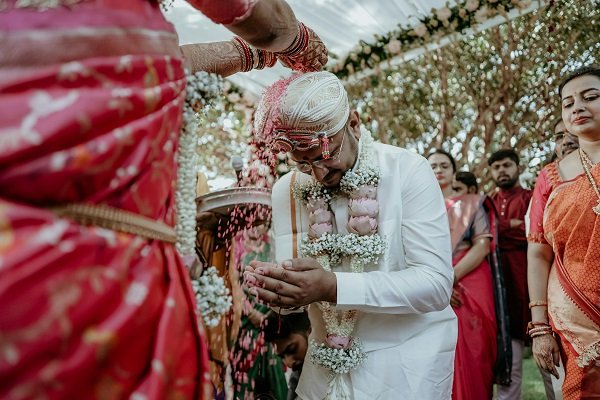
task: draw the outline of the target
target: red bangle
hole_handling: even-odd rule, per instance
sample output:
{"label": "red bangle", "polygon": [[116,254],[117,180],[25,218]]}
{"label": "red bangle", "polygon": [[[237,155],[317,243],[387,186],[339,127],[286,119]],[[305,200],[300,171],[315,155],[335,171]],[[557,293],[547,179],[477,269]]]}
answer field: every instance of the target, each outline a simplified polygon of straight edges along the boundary
{"label": "red bangle", "polygon": [[241,68],[242,72],[248,72],[253,68],[254,64],[254,58],[251,50],[249,45],[242,39],[238,37],[233,37],[232,41],[234,45],[238,50],[242,59],[242,66]]}
{"label": "red bangle", "polygon": [[296,57],[304,52],[308,46],[309,40],[309,33],[308,29],[302,22],[298,22],[298,34],[294,40],[287,49],[277,53],[277,55],[287,57]]}

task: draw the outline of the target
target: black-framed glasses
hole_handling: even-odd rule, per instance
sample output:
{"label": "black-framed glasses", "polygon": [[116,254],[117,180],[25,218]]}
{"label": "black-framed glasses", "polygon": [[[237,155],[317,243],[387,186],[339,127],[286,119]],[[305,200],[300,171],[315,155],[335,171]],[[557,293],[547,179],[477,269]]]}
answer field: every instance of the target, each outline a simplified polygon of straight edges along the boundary
{"label": "black-framed glasses", "polygon": [[323,158],[311,162],[303,161],[298,161],[294,160],[298,169],[302,172],[310,174],[315,168],[320,169],[328,169],[334,165],[334,163],[338,163],[340,158],[346,135],[348,129],[344,129],[342,139],[340,145],[331,153],[329,158]]}

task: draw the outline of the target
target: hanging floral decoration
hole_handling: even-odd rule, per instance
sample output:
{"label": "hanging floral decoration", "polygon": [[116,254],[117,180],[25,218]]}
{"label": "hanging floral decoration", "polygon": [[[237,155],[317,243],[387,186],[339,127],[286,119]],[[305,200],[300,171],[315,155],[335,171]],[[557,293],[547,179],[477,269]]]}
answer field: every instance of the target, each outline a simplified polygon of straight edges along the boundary
{"label": "hanging floral decoration", "polygon": [[370,43],[362,41],[341,61],[329,69],[342,79],[357,72],[369,68],[374,68],[383,61],[388,60],[409,50],[420,47],[454,33],[462,32],[498,15],[505,15],[513,9],[526,9],[532,4],[532,0],[467,0],[453,6],[447,6],[437,9],[433,8],[430,15],[418,19],[419,23],[414,26],[407,26],[399,25],[397,29],[385,35],[375,35],[375,41]]}
{"label": "hanging floral decoration", "polygon": [[192,288],[196,298],[198,309],[203,319],[206,326],[211,327],[217,326],[222,316],[228,312],[232,305],[232,297],[226,286],[223,278],[218,275],[216,268],[213,266],[206,269],[200,277],[196,280],[191,280]]}
{"label": "hanging floral decoration", "polygon": [[198,162],[198,155],[196,151],[197,141],[196,131],[197,131],[201,116],[220,94],[221,90],[221,79],[216,75],[203,72],[197,72],[193,74],[186,74],[186,98],[183,111],[183,119],[177,155],[177,189],[175,194],[176,208],[176,224],[175,228],[177,236],[176,248],[182,256],[190,256],[195,254],[196,228],[196,170]]}

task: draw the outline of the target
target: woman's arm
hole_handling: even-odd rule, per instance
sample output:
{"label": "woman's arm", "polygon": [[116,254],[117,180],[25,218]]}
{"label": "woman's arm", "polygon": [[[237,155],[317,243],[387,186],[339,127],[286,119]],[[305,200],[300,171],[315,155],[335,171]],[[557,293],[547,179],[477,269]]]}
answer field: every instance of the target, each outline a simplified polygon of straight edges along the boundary
{"label": "woman's arm", "polygon": [[[188,2],[201,11],[215,22],[220,23],[254,47],[271,53],[278,58],[287,67],[304,72],[321,70],[326,63],[328,58],[327,49],[316,33],[304,25],[298,22],[290,6],[283,0],[188,0]],[[247,71],[252,68],[242,68],[237,71]],[[241,62],[248,62],[247,58]]]}
{"label": "woman's arm", "polygon": [[489,254],[490,248],[490,241],[489,237],[480,237],[475,240],[472,246],[464,257],[456,264],[454,268],[455,280],[458,281],[478,267],[484,259]]}
{"label": "woman's arm", "polygon": [[242,59],[238,50],[231,41],[226,41],[222,42],[204,43],[182,45],[180,48],[184,57],[186,68],[193,73],[200,71],[204,71],[217,74],[223,77],[226,77],[242,70]]}
{"label": "woman's arm", "polygon": [[[553,257],[553,252],[551,247],[546,244],[529,242],[527,254],[528,264],[527,272],[529,295],[530,301],[541,301],[546,302],[547,296],[548,277]],[[532,317],[533,321],[543,322],[547,323],[549,320],[546,306],[538,306],[531,309]]]}
{"label": "woman's arm", "polygon": [[[547,290],[549,273],[554,254],[551,247],[547,244],[529,242],[527,255],[528,263],[527,276],[530,302],[546,303],[547,299]],[[558,374],[556,367],[559,361],[559,349],[556,341],[552,334],[533,337],[532,352],[535,360],[538,366],[548,371],[553,375],[558,378]],[[531,308],[532,322],[546,324],[549,322],[547,306],[540,304]]]}
{"label": "woman's arm", "polygon": [[224,25],[231,31],[241,37],[253,46],[274,52],[279,52],[285,50],[292,44],[298,33],[298,22],[291,7],[284,0],[261,0],[256,3],[248,17],[241,21]]}

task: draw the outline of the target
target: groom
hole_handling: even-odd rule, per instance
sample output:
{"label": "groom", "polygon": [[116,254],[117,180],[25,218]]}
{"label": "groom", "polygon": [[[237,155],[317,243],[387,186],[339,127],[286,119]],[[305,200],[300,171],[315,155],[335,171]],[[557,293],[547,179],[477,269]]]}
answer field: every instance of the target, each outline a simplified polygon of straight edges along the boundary
{"label": "groom", "polygon": [[[310,346],[297,390],[301,399],[345,398],[354,399],[451,399],[454,352],[457,335],[456,318],[449,304],[453,281],[448,220],[439,186],[426,160],[407,150],[374,142],[361,125],[358,113],[350,110],[346,92],[338,78],[327,72],[315,72],[295,76],[276,82],[263,96],[256,115],[255,130],[274,150],[289,152],[299,169],[282,177],[273,188],[273,223],[277,263],[252,262],[244,274],[246,282],[262,300],[275,307],[290,308],[308,305],[312,329]],[[345,357],[336,356],[335,348],[344,351]]]}

